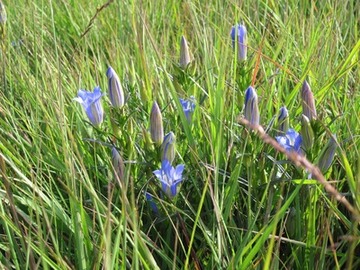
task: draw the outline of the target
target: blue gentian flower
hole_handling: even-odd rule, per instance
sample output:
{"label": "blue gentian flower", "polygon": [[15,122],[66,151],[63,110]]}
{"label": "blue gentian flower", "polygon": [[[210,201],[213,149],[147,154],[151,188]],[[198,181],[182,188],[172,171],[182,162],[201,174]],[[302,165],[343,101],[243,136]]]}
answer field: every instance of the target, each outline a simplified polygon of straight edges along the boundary
{"label": "blue gentian flower", "polygon": [[258,98],[257,94],[255,90],[251,85],[246,91],[245,94],[245,119],[246,119],[253,125],[259,125],[260,118],[258,104]]}
{"label": "blue gentian flower", "polygon": [[293,129],[288,129],[288,130],[284,136],[279,136],[275,137],[277,141],[281,146],[285,148],[285,150],[289,152],[294,151],[298,153],[299,154],[301,154],[301,147],[302,139],[300,134]]}
{"label": "blue gentian flower", "polygon": [[170,198],[172,198],[176,196],[179,190],[179,184],[183,181],[182,174],[185,166],[182,164],[176,166],[176,168],[172,167],[169,161],[167,160],[163,160],[162,163],[161,168],[162,169],[153,171],[154,175],[158,178],[161,183],[162,189]]}
{"label": "blue gentian flower", "polygon": [[119,78],[117,74],[114,69],[110,66],[109,67],[106,73],[108,80],[109,95],[112,106],[121,108],[124,105],[125,101],[123,89]]}
{"label": "blue gentian flower", "polygon": [[84,90],[79,90],[78,93],[78,97],[72,99],[78,102],[83,106],[88,117],[91,123],[95,126],[97,126],[101,124],[103,120],[104,112],[101,102],[101,98],[103,95],[99,86],[98,86],[94,88],[93,92],[91,92]]}
{"label": "blue gentian flower", "polygon": [[186,99],[179,99],[186,117],[189,123],[190,122],[191,122],[192,115],[194,111],[196,106],[195,102],[195,98],[192,96],[191,95],[190,99],[184,100]]}
{"label": "blue gentian flower", "polygon": [[232,27],[230,35],[231,35],[233,46],[233,48],[235,48],[235,44],[238,44],[238,57],[239,61],[243,61],[246,60],[247,56],[247,31],[245,25],[241,24],[239,24]]}

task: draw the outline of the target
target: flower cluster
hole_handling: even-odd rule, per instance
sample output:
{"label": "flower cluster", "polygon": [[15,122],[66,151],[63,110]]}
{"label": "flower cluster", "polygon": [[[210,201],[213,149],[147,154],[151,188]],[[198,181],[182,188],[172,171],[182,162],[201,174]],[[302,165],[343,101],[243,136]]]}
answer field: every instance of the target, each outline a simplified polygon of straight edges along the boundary
{"label": "flower cluster", "polygon": [[[301,116],[301,128],[300,133],[296,132],[294,129],[289,127],[289,112],[285,106],[281,107],[277,118],[278,126],[278,134],[275,138],[280,145],[288,152],[295,152],[298,154],[303,155],[305,151],[311,151],[315,137],[311,122],[317,119],[314,97],[313,93],[311,91],[309,84],[305,81],[303,84],[301,91],[301,98],[303,113]],[[244,115],[251,125],[259,125],[260,115],[258,105],[258,97],[254,88],[251,85],[245,92]],[[318,162],[318,166],[322,172],[325,172],[329,169],[334,157],[336,151],[337,145],[334,134],[328,144],[323,150]]]}
{"label": "flower cluster", "polygon": [[[153,172],[163,193],[172,199],[179,193],[180,185],[183,181],[184,164],[172,165],[176,157],[176,135],[171,131],[164,135],[164,128],[162,112],[158,103],[154,100],[150,111],[149,132],[145,131],[152,150],[156,154],[161,154],[161,167]],[[304,156],[312,150],[315,137],[312,123],[317,120],[317,116],[314,97],[308,82],[304,80],[300,93],[302,108],[300,133],[290,126],[289,110],[284,106],[281,107],[277,117],[277,133],[276,140],[286,151],[296,153]],[[93,91],[79,90],[78,95],[74,100],[82,105],[88,118],[93,126],[100,127],[104,119],[104,111],[101,100],[104,95],[98,85]],[[119,77],[112,67],[108,67],[106,74],[108,81],[108,94],[110,103],[113,108],[112,111],[121,111],[125,104],[124,90]],[[244,116],[253,127],[260,125],[260,115],[258,95],[254,86],[249,86],[244,92]],[[239,24],[232,27],[230,34],[233,48],[237,52],[238,60],[243,63],[247,58],[247,31],[244,24]],[[330,168],[338,145],[335,136],[331,136],[329,143],[323,150],[318,160],[318,166],[324,172]],[[115,178],[120,185],[125,184],[125,169],[124,162],[115,145],[112,149],[112,165]],[[179,66],[183,70],[187,69],[192,60],[186,38],[182,36],[180,46]],[[179,99],[184,115],[190,125],[196,106],[195,98],[191,96],[187,99]],[[158,211],[154,198],[150,193],[146,192],[145,196],[154,211]],[[7,19],[0,1],[1,21]],[[156,158],[154,162],[160,162]],[[241,64],[242,69],[246,66]],[[187,76],[187,72],[182,72]]]}
{"label": "flower cluster", "polygon": [[[182,174],[185,167],[185,164],[180,164],[175,167],[171,166],[176,154],[175,147],[176,138],[174,132],[169,132],[164,137],[164,130],[162,112],[157,102],[154,100],[150,113],[150,133],[151,143],[154,143],[155,147],[161,147],[161,168],[152,172],[158,179],[163,192],[165,194],[172,199],[178,194],[180,184],[183,180]],[[78,95],[73,100],[80,103],[82,105],[87,116],[92,125],[96,127],[100,127],[104,120],[104,110],[101,99],[104,95],[98,85],[91,91],[87,91],[82,89],[78,91]],[[125,97],[123,88],[119,77],[113,68],[109,66],[106,73],[108,81],[108,97],[113,110],[122,108],[125,104]],[[114,179],[118,182],[121,187],[126,187],[125,178],[125,167],[123,159],[116,147],[113,146],[111,152],[111,163]],[[182,36],[180,47],[180,67],[184,69],[190,64],[191,60],[189,49],[186,39]],[[190,124],[192,116],[195,109],[195,99],[192,95],[189,99],[179,99],[183,109],[186,118]],[[153,211],[158,211],[151,193],[145,193],[146,197]],[[115,134],[119,134],[115,130],[116,121],[111,116],[111,121]]]}
{"label": "flower cluster", "polygon": [[160,109],[155,101],[150,115],[150,129],[151,137],[154,143],[159,144],[161,143],[161,169],[153,171],[154,174],[158,179],[160,181],[163,192],[170,198],[174,198],[177,194],[179,190],[179,184],[183,181],[182,174],[184,168],[183,164],[176,166],[176,170],[171,164],[175,158],[175,143],[176,139],[174,133],[170,132],[163,137],[163,130],[162,115]]}
{"label": "flower cluster", "polygon": [[[75,98],[73,100],[78,102],[83,105],[85,111],[91,123],[95,126],[99,126],[103,122],[104,116],[104,111],[101,102],[101,98],[103,95],[99,86],[96,86],[92,92],[84,90],[78,90],[78,96]],[[119,77],[113,69],[112,67],[109,67],[106,74],[108,78],[108,89],[109,93],[110,101],[113,107],[122,107],[124,104],[124,94]]]}

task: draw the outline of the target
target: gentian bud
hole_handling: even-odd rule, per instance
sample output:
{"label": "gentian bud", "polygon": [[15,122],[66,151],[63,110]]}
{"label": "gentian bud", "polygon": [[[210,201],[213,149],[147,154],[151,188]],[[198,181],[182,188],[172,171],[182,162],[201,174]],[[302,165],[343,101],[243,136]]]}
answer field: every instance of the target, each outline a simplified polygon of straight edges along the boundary
{"label": "gentian bud", "polygon": [[286,134],[289,128],[289,116],[288,111],[285,106],[282,106],[279,111],[278,120],[278,126],[279,134]]}
{"label": "gentian bud", "polygon": [[186,69],[186,68],[191,61],[189,50],[186,38],[183,36],[182,35],[180,46],[180,61],[179,61],[181,69]]}
{"label": "gentian bud", "polygon": [[100,88],[98,86],[94,88],[93,92],[91,92],[84,90],[79,90],[78,93],[78,97],[72,99],[80,103],[84,108],[89,119],[94,126],[97,126],[101,124],[103,120],[104,112],[101,102],[101,98],[103,95]]}
{"label": "gentian bud", "polygon": [[161,160],[168,160],[170,164],[172,163],[175,157],[175,136],[173,132],[169,132],[166,136],[165,134],[164,140],[161,147],[162,152],[162,156]]}
{"label": "gentian bud", "polygon": [[112,106],[121,108],[124,105],[125,101],[124,94],[120,80],[117,74],[112,67],[109,67],[106,73],[108,79],[109,95]]}
{"label": "gentian bud", "polygon": [[332,163],[336,152],[337,146],[336,136],[333,134],[325,148],[323,150],[320,156],[318,164],[319,169],[324,173],[330,168],[331,164]]}
{"label": "gentian bud", "polygon": [[237,44],[238,48],[237,47],[238,53],[238,60],[241,61],[245,61],[247,58],[247,31],[245,25],[241,24],[240,24],[233,26],[230,34],[232,39],[233,48],[235,48],[235,44]]}
{"label": "gentian bud", "polygon": [[301,97],[302,103],[303,113],[311,122],[314,118],[315,120],[317,116],[315,105],[314,97],[310,87],[306,80],[305,82],[304,80],[301,91]]}
{"label": "gentian bud", "polygon": [[304,149],[307,150],[311,149],[312,146],[314,142],[314,133],[313,131],[309,120],[308,117],[303,114],[301,120],[301,131],[300,131],[302,138],[302,144]]}
{"label": "gentian bud", "polygon": [[154,101],[151,111],[150,116],[150,130],[151,138],[153,142],[160,145],[163,141],[164,135],[163,126],[162,115],[159,107],[156,101]]}
{"label": "gentian bud", "polygon": [[124,162],[120,154],[116,149],[114,146],[112,149],[112,163],[114,175],[114,179],[118,181],[119,182],[124,182],[124,171],[125,169]]}
{"label": "gentian bud", "polygon": [[258,101],[258,97],[255,90],[251,85],[246,91],[245,94],[245,119],[246,119],[253,125],[259,125],[260,118],[259,114]]}

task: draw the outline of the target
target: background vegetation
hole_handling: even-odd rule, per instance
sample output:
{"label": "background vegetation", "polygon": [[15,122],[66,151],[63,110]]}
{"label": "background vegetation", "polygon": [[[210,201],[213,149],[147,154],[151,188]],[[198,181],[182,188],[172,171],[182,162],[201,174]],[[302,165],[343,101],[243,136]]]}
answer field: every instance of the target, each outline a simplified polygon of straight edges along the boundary
{"label": "background vegetation", "polygon": [[[313,89],[319,117],[314,147],[306,156],[316,162],[331,133],[336,134],[339,144],[332,168],[324,175],[359,211],[360,165],[359,16],[360,2],[352,0],[336,1],[230,1],[170,0],[149,1],[129,0],[119,1],[51,0],[17,1],[3,0],[7,12],[6,33],[1,40],[0,69],[0,153],[1,160],[0,209],[0,268],[33,269],[269,269],[356,269],[360,267],[359,244],[359,216],[351,214],[316,182],[307,179],[307,174],[303,169],[294,167],[285,157],[237,122],[237,116],[242,113],[245,88],[254,84],[259,96],[260,122],[271,136],[276,135],[276,119],[279,108],[285,104],[289,110],[291,127],[300,130],[301,103],[298,93],[305,78]],[[151,172],[161,167],[157,148],[146,142],[150,108],[155,99],[163,113],[165,133],[173,131],[176,136],[177,152],[175,164],[185,164],[184,181],[178,196],[173,201],[161,195],[158,181]],[[114,68],[122,80],[127,99],[125,107],[118,111],[111,109],[108,97],[102,99],[106,114],[104,124],[97,129],[91,126],[81,106],[72,100],[80,89],[92,90],[97,84],[107,92],[106,70],[109,64]],[[244,22],[248,31],[249,48],[247,63],[238,63],[231,45],[230,29],[237,22]],[[111,143],[119,149],[125,161],[126,188],[121,189],[113,179],[111,161]],[[178,67],[181,35],[187,38],[194,60],[195,71],[182,73]],[[196,98],[196,108],[190,125],[183,114],[177,98],[187,98],[192,95]],[[160,212],[155,215],[145,198],[144,190],[152,194]]]}

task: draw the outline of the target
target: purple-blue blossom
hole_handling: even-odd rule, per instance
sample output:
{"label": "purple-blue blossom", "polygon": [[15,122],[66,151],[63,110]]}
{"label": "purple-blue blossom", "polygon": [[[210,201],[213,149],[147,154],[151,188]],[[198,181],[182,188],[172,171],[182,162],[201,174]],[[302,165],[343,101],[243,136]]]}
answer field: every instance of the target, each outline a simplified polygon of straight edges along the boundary
{"label": "purple-blue blossom", "polygon": [[177,165],[175,169],[168,160],[163,160],[161,166],[162,167],[158,170],[153,171],[154,174],[158,179],[161,183],[162,190],[171,198],[175,197],[179,191],[179,185],[183,180],[182,174],[185,166],[182,164]]}
{"label": "purple-blue blossom", "polygon": [[189,122],[191,121],[191,118],[196,106],[195,103],[195,99],[192,95],[190,98],[186,100],[181,98],[179,99],[186,117]]}
{"label": "purple-blue blossom", "polygon": [[284,136],[279,136],[275,137],[275,138],[280,145],[285,148],[285,150],[289,152],[294,151],[300,154],[301,152],[301,148],[302,139],[300,134],[293,129],[288,129],[288,130]]}
{"label": "purple-blue blossom", "polygon": [[79,90],[78,93],[78,97],[77,97],[73,99],[81,104],[85,110],[86,113],[91,123],[95,126],[97,126],[101,124],[103,120],[104,112],[101,102],[101,98],[103,95],[99,86],[96,86],[92,92],[84,90]]}

